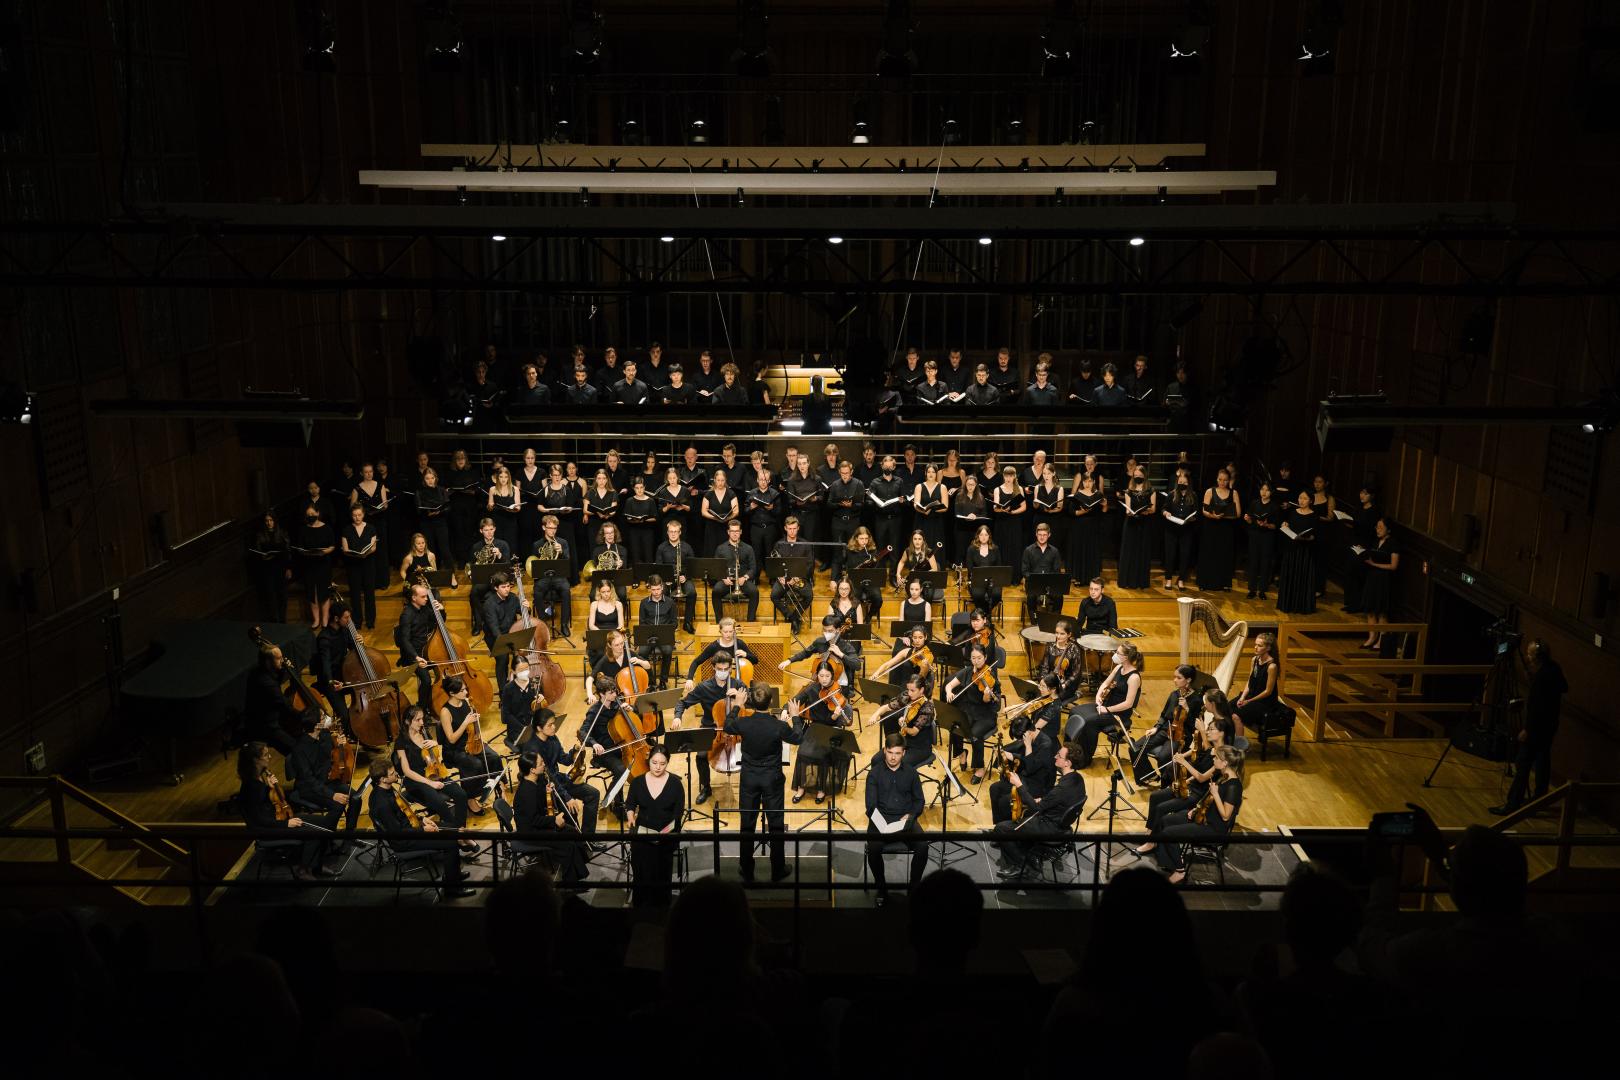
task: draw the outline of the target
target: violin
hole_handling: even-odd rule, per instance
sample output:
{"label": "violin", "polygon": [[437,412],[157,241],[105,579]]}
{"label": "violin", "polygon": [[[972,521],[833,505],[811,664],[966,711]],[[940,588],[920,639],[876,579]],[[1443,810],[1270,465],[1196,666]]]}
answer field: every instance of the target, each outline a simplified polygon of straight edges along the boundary
{"label": "violin", "polygon": [[[437,628],[427,645],[427,657],[440,675],[432,690],[432,703],[434,710],[442,709],[449,698],[442,686],[443,677],[459,676],[465,684],[473,708],[480,713],[488,713],[494,702],[494,690],[489,677],[464,659],[469,653],[467,641],[463,636],[450,630],[444,621],[442,605],[434,598],[430,601]],[[416,583],[427,585],[424,572],[418,572]]]}
{"label": "violin", "polygon": [[443,747],[439,743],[431,741],[421,747],[425,764],[423,773],[429,780],[445,781],[449,779],[449,769],[444,760]]}
{"label": "violin", "polygon": [[834,723],[838,723],[847,706],[847,698],[836,682],[821,692],[810,706],[813,710],[816,705],[825,705]]}
{"label": "violin", "polygon": [[327,779],[346,788],[352,786],[353,777],[357,762],[358,744],[340,731],[333,730],[329,720],[326,725],[332,737],[331,763]]}
{"label": "violin", "polygon": [[1201,825],[1206,824],[1209,810],[1216,788],[1217,778],[1212,778],[1207,790],[1192,810],[1188,814],[1189,821]]}
{"label": "violin", "polygon": [[423,826],[422,820],[408,800],[404,797],[397,783],[392,789],[397,805],[408,824],[413,829],[419,829]]}
{"label": "violin", "polygon": [[278,779],[274,773],[266,773],[265,778],[276,819],[283,822],[289,821],[296,816],[291,806],[282,791]]}
{"label": "violin", "polygon": [[1011,785],[1010,780],[1011,776],[1017,773],[1023,764],[1022,757],[1010,756],[1001,770],[1001,779],[1010,785],[1012,792],[1011,803],[1014,819],[1022,818],[1026,809],[1022,794],[1021,785]]}
{"label": "violin", "polygon": [[465,752],[474,756],[481,756],[484,750],[484,742],[481,730],[481,718],[478,711],[474,710],[470,713],[465,738]]}
{"label": "violin", "polygon": [[[1174,711],[1170,726],[1171,746],[1181,748],[1188,713],[1186,698],[1182,698]],[[1173,784],[1177,797],[1185,799],[1188,795],[1188,779],[1186,771],[1177,764]]]}

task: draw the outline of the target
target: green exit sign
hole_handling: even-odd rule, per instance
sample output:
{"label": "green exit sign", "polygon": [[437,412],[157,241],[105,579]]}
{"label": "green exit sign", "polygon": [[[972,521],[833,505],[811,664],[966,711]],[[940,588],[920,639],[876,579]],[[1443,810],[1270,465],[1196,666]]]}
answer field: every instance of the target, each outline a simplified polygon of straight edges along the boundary
{"label": "green exit sign", "polygon": [[1474,576],[1467,572],[1460,572],[1459,577],[1463,583],[1471,586],[1475,584],[1476,580]]}

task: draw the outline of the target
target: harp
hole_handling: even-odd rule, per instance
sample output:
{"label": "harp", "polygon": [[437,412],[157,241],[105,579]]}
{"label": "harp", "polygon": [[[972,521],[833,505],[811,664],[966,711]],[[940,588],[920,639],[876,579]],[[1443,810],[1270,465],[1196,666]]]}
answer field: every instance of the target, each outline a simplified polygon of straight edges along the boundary
{"label": "harp", "polygon": [[1196,665],[1200,672],[1201,687],[1217,686],[1223,693],[1229,693],[1248,634],[1248,623],[1242,619],[1228,623],[1208,600],[1178,596],[1180,663]]}

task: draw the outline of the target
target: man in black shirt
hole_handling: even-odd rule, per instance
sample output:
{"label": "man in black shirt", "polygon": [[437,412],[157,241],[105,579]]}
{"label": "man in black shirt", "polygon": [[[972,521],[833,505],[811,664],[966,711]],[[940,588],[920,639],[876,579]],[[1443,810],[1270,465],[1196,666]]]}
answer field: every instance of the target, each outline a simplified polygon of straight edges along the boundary
{"label": "man in black shirt", "polygon": [[748,520],[748,541],[758,556],[771,552],[779,533],[784,496],[780,488],[773,484],[769,467],[762,464],[753,474],[753,484],[747,488],[742,497],[742,506]]}
{"label": "man in black shirt", "polygon": [[658,389],[657,394],[664,405],[684,406],[690,403],[693,393],[692,388],[685,382],[683,366],[678,363],[669,365],[668,376],[668,383]]}
{"label": "man in black shirt", "polygon": [[432,668],[428,664],[426,653],[429,641],[437,631],[437,621],[433,610],[428,586],[420,584],[411,585],[408,601],[402,609],[394,634],[394,640],[400,654],[399,667],[416,666],[417,702],[425,713],[431,713]]}
{"label": "man in black shirt", "polygon": [[882,459],[881,470],[867,485],[867,493],[873,505],[875,543],[880,550],[885,547],[898,550],[902,547],[901,532],[902,516],[908,507],[911,490],[897,475],[896,461],[893,455],[885,455]]}
{"label": "man in black shirt", "polygon": [[974,370],[964,363],[962,349],[953,348],[948,351],[948,366],[940,372],[940,377],[953,392],[965,393],[974,380]]}
{"label": "man in black shirt", "polygon": [[1035,370],[1034,381],[1023,391],[1023,403],[1031,407],[1051,407],[1061,404],[1061,396],[1056,386],[1050,382],[1050,368],[1043,364],[1038,364]]}
{"label": "man in black shirt", "polygon": [[[669,570],[664,575],[677,599],[684,599],[684,609],[682,619],[683,629],[689,633],[694,632],[694,620],[696,589],[695,585],[686,572],[689,563],[695,556],[691,545],[681,539],[683,527],[680,521],[672,520],[666,524],[667,541],[659,545],[655,552],[655,562]],[[675,574],[679,562],[680,574]]]}
{"label": "man in black shirt", "polygon": [[778,882],[791,875],[785,860],[785,839],[783,744],[800,744],[805,722],[789,725],[769,710],[770,688],[757,682],[747,695],[747,701],[726,724],[727,733],[741,736],[741,768],[739,780],[740,831],[745,835],[739,844],[739,871],[744,882],[753,882],[753,837],[761,807],[766,818],[772,868],[771,881]]}
{"label": "man in black shirt", "polygon": [[997,390],[1001,404],[1011,405],[1018,403],[1023,384],[1018,368],[1011,362],[1010,346],[1003,346],[998,349],[995,366],[990,369],[988,382]]}
{"label": "man in black shirt", "polygon": [[893,370],[895,387],[901,392],[903,400],[908,403],[914,401],[916,388],[924,380],[924,369],[921,364],[919,352],[916,347],[908,347],[902,362]]}
{"label": "man in black shirt", "polygon": [[464,878],[456,839],[452,836],[437,837],[438,825],[416,815],[403,795],[399,774],[390,758],[379,756],[370,760],[369,771],[373,787],[368,806],[373,828],[386,835],[385,841],[396,858],[407,858],[418,853],[432,853],[440,864],[442,885],[441,894],[445,899],[457,899],[472,896],[474,891],[462,885]]}
{"label": "man in black shirt", "polygon": [[756,620],[759,595],[757,586],[758,568],[756,554],[752,546],[741,541],[742,528],[740,519],[733,519],[727,523],[727,540],[715,549],[713,557],[723,561],[725,568],[713,591],[713,599],[717,614],[723,614],[726,605],[745,601],[747,621]]}
{"label": "man in black shirt", "polygon": [[973,382],[968,385],[963,393],[963,403],[969,406],[993,406],[1000,402],[998,390],[988,382],[988,368],[982,363],[974,369]]}
{"label": "man in black shirt", "polygon": [[613,384],[609,391],[610,400],[618,404],[638,406],[646,404],[649,398],[649,390],[646,383],[637,378],[637,363],[633,360],[627,359],[623,365],[623,379]]}
{"label": "man in black shirt", "polygon": [[[687,709],[694,705],[700,706],[699,727],[715,728],[712,705],[733,693],[739,700],[747,693],[746,688],[731,678],[731,657],[723,653],[716,655],[713,661],[713,678],[697,684],[686,692],[677,704],[668,726],[672,729],[681,728]],[[707,801],[711,794],[709,762],[705,753],[695,755],[700,789],[694,801],[698,806]]]}
{"label": "man in black shirt", "polygon": [[663,361],[663,348],[661,343],[655,341],[648,346],[648,361],[645,369],[642,373],[643,380],[648,384],[651,393],[655,396],[669,384],[669,365]]}
{"label": "man in black shirt", "polygon": [[494,655],[497,687],[506,684],[509,657],[507,649],[497,649],[496,642],[499,637],[516,631],[522,627],[522,606],[514,592],[511,579],[505,571],[497,571],[490,577],[490,587],[483,600],[480,625],[486,644]]}
{"label": "man in black shirt", "polygon": [[721,383],[713,389],[709,398],[709,404],[721,406],[742,406],[748,404],[748,391],[738,382],[739,370],[735,364],[727,362],[721,369]]}
{"label": "man in black shirt", "polygon": [[[897,733],[887,736],[881,758],[875,759],[867,774],[865,792],[866,810],[869,820],[866,845],[866,859],[872,876],[878,887],[876,906],[885,906],[887,899],[887,885],[882,854],[890,844],[903,845],[911,854],[908,884],[915,886],[922,879],[928,856],[928,845],[917,837],[921,830],[918,819],[925,806],[920,778],[915,768],[904,761],[906,750],[904,737]],[[884,832],[883,828],[899,823],[899,830]]]}
{"label": "man in black shirt", "polygon": [[[1034,529],[1035,542],[1025,548],[1020,557],[1021,576],[1027,581],[1032,574],[1065,574],[1063,558],[1055,545],[1051,545],[1051,526],[1045,521],[1038,521]],[[1028,621],[1034,621],[1034,613],[1042,608],[1043,603],[1055,610],[1061,610],[1064,591],[1039,593],[1031,596],[1026,586],[1025,614]],[[1060,589],[1066,591],[1068,584],[1066,578]]]}
{"label": "man in black shirt", "polygon": [[315,654],[311,667],[314,688],[326,698],[344,733],[353,738],[347,699],[342,680],[342,667],[345,658],[354,647],[354,640],[349,631],[352,624],[352,610],[342,602],[333,604],[330,624],[317,635]]}
{"label": "man in black shirt", "polygon": [[815,667],[827,661],[829,657],[837,660],[844,666],[844,674],[839,681],[852,686],[860,660],[860,653],[855,645],[842,639],[839,632],[840,617],[829,614],[822,618],[822,634],[814,639],[808,646],[779,663],[779,668],[784,671],[792,664],[816,656]]}
{"label": "man in black shirt", "polygon": [[[1047,794],[1055,781],[1056,770],[1055,763],[1057,744],[1045,731],[1030,726],[1024,728],[1019,741],[1007,745],[1000,752],[1003,761],[1008,764],[1017,763],[1015,772],[1022,782],[1018,790],[1026,804]],[[994,781],[989,788],[993,824],[1014,820],[1012,803],[1013,785],[1009,779]]]}
{"label": "man in black shirt", "polygon": [[837,465],[837,477],[828,485],[827,500],[830,518],[831,538],[839,544],[832,556],[832,573],[834,578],[841,576],[848,542],[860,525],[860,515],[866,500],[866,490],[859,480],[853,479],[853,464],[844,459]]}
{"label": "man in black shirt", "polygon": [[[331,732],[314,715],[305,717],[305,733],[296,743],[287,758],[288,773],[294,784],[288,796],[293,805],[309,812],[310,819],[331,827],[341,815],[346,830],[353,831],[359,815],[360,801],[352,791],[328,779],[332,764],[333,744]],[[331,816],[330,823],[325,820],[326,814]]]}
{"label": "man in black shirt", "polygon": [[1525,664],[1529,677],[1529,684],[1524,703],[1524,723],[1519,733],[1514,776],[1505,804],[1490,808],[1491,813],[1501,816],[1514,812],[1525,802],[1532,767],[1537,775],[1533,798],[1539,799],[1549,791],[1551,771],[1551,751],[1558,725],[1562,698],[1569,688],[1560,666],[1552,659],[1548,645],[1542,639],[1532,639],[1525,647]]}
{"label": "man in black shirt", "polygon": [[[1075,769],[1074,762],[1084,759],[1082,749],[1076,744],[1066,742],[1055,752],[1054,765],[1059,780],[1046,795],[1026,799],[1025,816],[1017,822],[1002,819],[994,828],[1003,838],[996,842],[1001,849],[1001,863],[997,873],[1004,879],[1022,878],[1028,874],[1032,858],[1037,854],[1045,841],[1069,832],[1085,801],[1085,787],[1083,779]],[[1021,787],[1024,779],[1015,772],[1010,781],[1012,785]]]}
{"label": "man in black shirt", "polygon": [[473,382],[467,390],[473,406],[472,431],[493,431],[500,426],[500,407],[507,393],[489,379],[489,366],[481,360],[475,365]]}
{"label": "man in black shirt", "polygon": [[912,395],[917,403],[929,405],[938,405],[951,403],[952,388],[938,377],[938,368],[937,361],[931,359],[926,362],[924,369],[924,380],[916,384]]}
{"label": "man in black shirt", "polygon": [[[654,574],[647,579],[648,595],[639,602],[637,625],[660,626],[676,626],[678,619],[675,602],[668,594],[662,576]],[[672,658],[668,651],[658,649],[653,643],[641,647],[638,653],[652,664],[656,685],[660,688],[667,686]]]}
{"label": "man in black shirt", "polygon": [[538,367],[533,364],[526,364],[523,369],[524,384],[514,399],[514,403],[520,405],[549,405],[552,400],[552,392],[549,386],[540,380]]}
{"label": "man in black shirt", "polygon": [[604,395],[620,380],[621,374],[616,347],[610,345],[604,349],[603,364],[594,371],[590,380]]}
{"label": "man in black shirt", "polygon": [[569,812],[574,815],[582,831],[587,835],[595,833],[600,799],[600,795],[590,783],[571,783],[568,778],[569,767],[573,765],[580,750],[566,751],[557,735],[559,720],[554,714],[538,723],[534,740],[525,745],[525,749],[539,754],[549,775],[553,795],[567,799],[570,803]]}
{"label": "man in black shirt", "polygon": [[595,405],[600,399],[600,392],[598,387],[590,381],[588,369],[581,363],[576,363],[572,373],[572,382],[566,386],[559,388],[555,396],[558,404],[573,406],[584,406]]}
{"label": "man in black shirt", "polygon": [[282,691],[286,676],[283,653],[278,646],[269,645],[260,649],[259,661],[248,681],[243,712],[247,738],[269,743],[285,756],[296,745],[293,733],[303,730],[304,714],[294,707]]}
{"label": "man in black shirt", "polygon": [[[1102,577],[1095,577],[1088,583],[1088,595],[1081,600],[1079,606],[1079,624],[1075,636],[1098,633],[1111,633],[1118,628],[1117,608],[1113,599],[1105,594],[1105,587]],[[1109,655],[1095,650],[1084,650],[1086,654],[1086,666],[1089,671],[1099,675],[1111,661]]]}
{"label": "man in black shirt", "polygon": [[[513,803],[513,824],[518,832],[549,832],[578,835],[570,824],[567,812],[556,806],[554,792],[548,807],[544,759],[536,752],[524,752],[518,758],[520,777]],[[519,856],[547,855],[558,869],[559,880],[567,886],[585,879],[588,873],[585,845],[577,843],[514,840],[512,844],[512,851]]]}
{"label": "man in black shirt", "polygon": [[[803,620],[812,602],[812,588],[805,579],[797,577],[785,580],[779,577],[771,584],[771,599],[780,617],[786,618],[794,635],[798,634]],[[775,558],[813,558],[813,548],[799,541],[800,523],[797,516],[789,516],[783,523],[784,538],[776,543],[770,554]]]}
{"label": "man in black shirt", "polygon": [[721,384],[721,374],[714,364],[711,350],[703,348],[700,352],[697,368],[690,372],[688,380],[693,390],[693,402],[699,404],[708,404],[714,391]]}
{"label": "man in black shirt", "polygon": [[[535,601],[543,618],[564,637],[569,636],[571,624],[571,593],[567,573],[556,574],[537,570],[534,586]],[[574,555],[569,540],[560,535],[560,524],[556,515],[546,514],[542,519],[542,536],[536,543],[534,556],[550,543],[561,549],[557,558],[572,562]],[[571,569],[579,568],[576,562]]]}

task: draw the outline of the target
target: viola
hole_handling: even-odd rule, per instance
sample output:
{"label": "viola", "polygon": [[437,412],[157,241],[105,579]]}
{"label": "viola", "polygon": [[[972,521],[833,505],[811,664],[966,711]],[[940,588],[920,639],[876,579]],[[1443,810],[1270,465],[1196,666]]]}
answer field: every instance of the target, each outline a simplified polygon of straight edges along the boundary
{"label": "viola", "polygon": [[430,741],[421,747],[425,765],[423,774],[430,780],[444,781],[449,779],[449,769],[444,760],[443,747],[439,743]]}
{"label": "viola", "polygon": [[331,734],[332,747],[331,752],[331,763],[327,780],[345,787],[351,787],[357,762],[358,744],[355,740],[350,739],[340,731],[333,730]]}
{"label": "viola", "polygon": [[398,785],[392,789],[398,807],[407,822],[412,829],[422,829],[422,820],[410,803],[403,795]]}
{"label": "viola", "polygon": [[481,730],[481,716],[475,709],[470,715],[465,738],[465,752],[474,756],[482,755],[484,748],[484,742]]}

